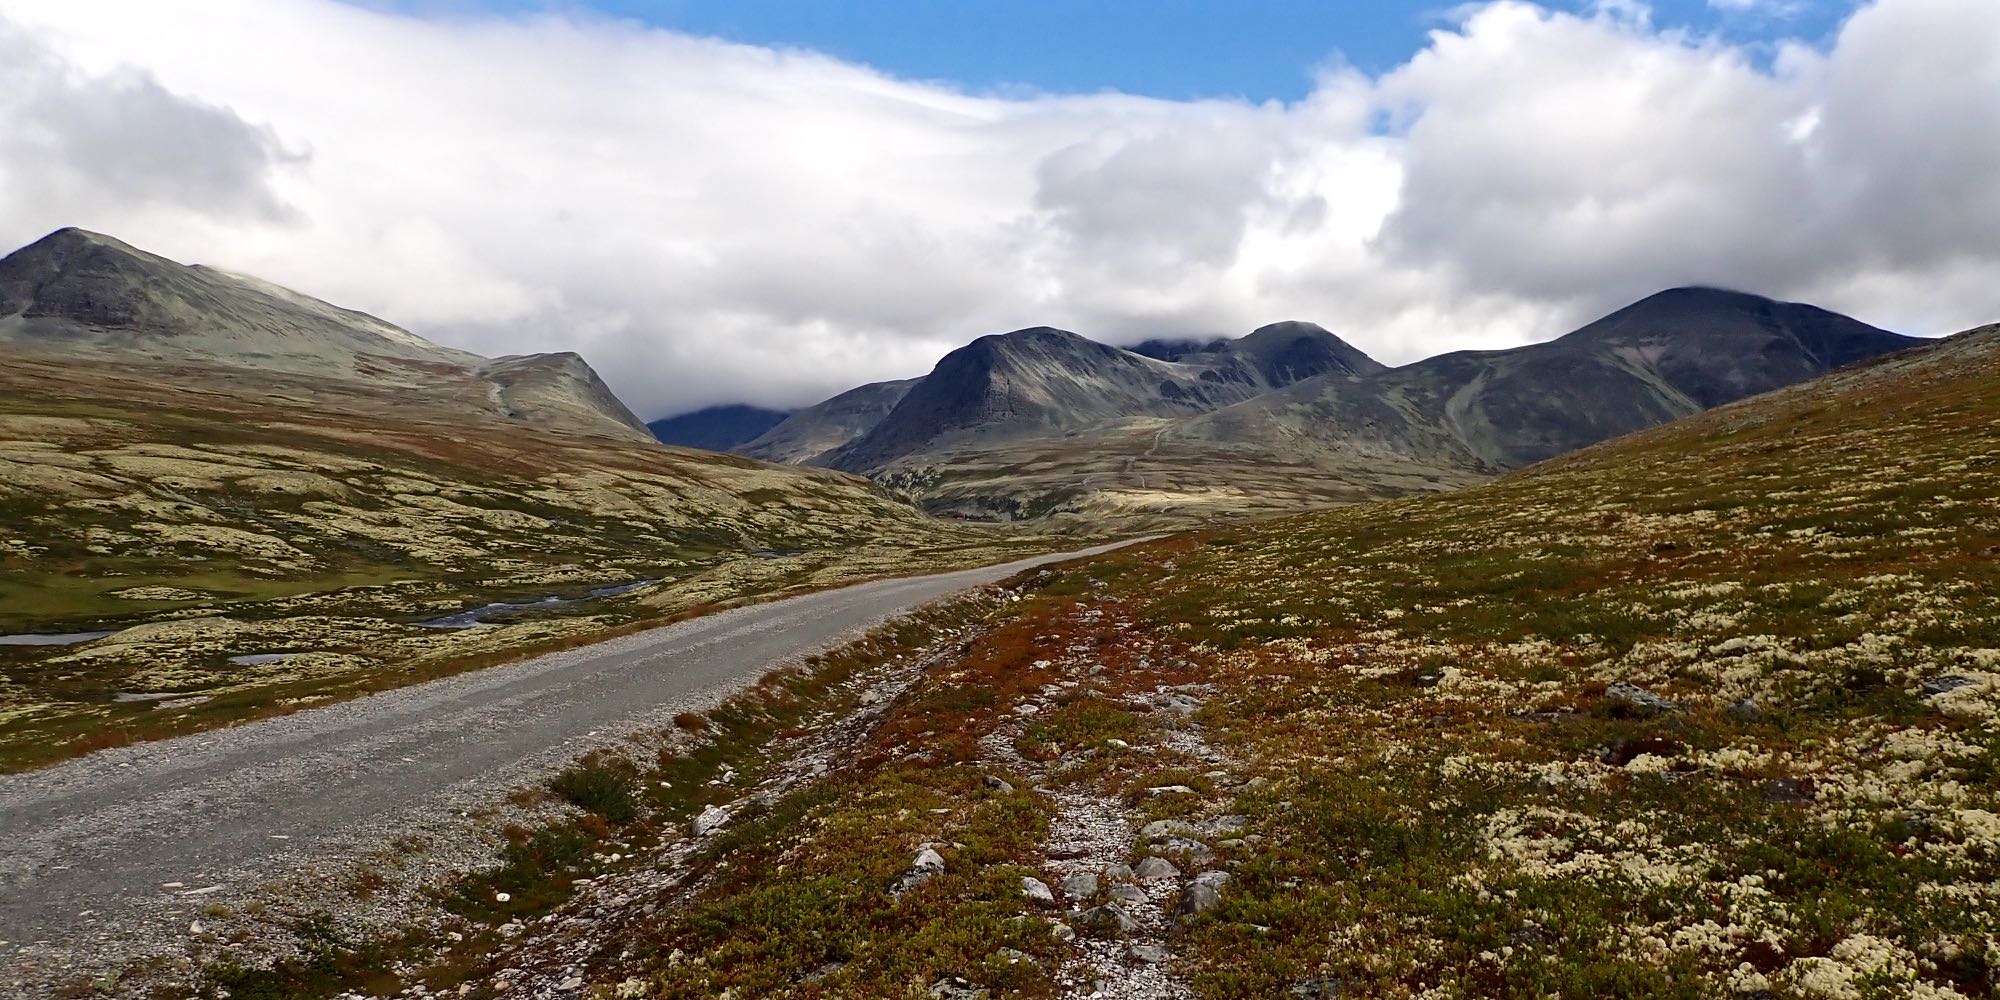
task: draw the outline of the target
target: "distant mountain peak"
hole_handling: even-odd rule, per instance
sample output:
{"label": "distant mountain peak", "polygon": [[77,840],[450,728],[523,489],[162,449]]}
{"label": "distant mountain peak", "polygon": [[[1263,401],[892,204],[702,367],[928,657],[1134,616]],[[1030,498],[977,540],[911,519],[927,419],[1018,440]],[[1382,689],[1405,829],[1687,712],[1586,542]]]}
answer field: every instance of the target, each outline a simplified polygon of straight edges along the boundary
{"label": "distant mountain peak", "polygon": [[789,417],[791,412],[738,403],[711,406],[652,421],[647,424],[648,429],[663,443],[712,451],[733,451],[766,433]]}
{"label": "distant mountain peak", "polygon": [[62,227],[22,248],[17,253],[45,252],[93,246],[116,250],[136,257],[165,260],[108,235],[76,227]]}
{"label": "distant mountain peak", "polygon": [[490,411],[564,430],[629,437],[649,436],[578,354],[567,352],[492,360],[440,345],[366,313],[345,309],[261,279],[211,267],[185,265],[89,230],[66,226],[0,259],[0,346],[97,362],[119,358],[339,381],[402,392],[441,393],[470,390]]}
{"label": "distant mountain peak", "polygon": [[861,434],[825,456],[826,464],[850,471],[877,471],[911,455],[999,440],[1048,436],[1129,418],[1176,418],[1207,412],[1319,374],[1367,374],[1384,367],[1324,329],[1306,322],[1271,324],[1244,338],[1191,346],[1148,342],[1139,351],[1117,348],[1055,327],[1037,326],[981,337],[945,356],[880,419]]}

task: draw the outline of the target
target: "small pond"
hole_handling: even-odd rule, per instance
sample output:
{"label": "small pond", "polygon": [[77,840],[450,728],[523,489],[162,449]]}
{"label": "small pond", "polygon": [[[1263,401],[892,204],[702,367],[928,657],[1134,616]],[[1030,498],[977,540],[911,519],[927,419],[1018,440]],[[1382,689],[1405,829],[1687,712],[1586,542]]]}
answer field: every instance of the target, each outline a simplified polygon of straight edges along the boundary
{"label": "small pond", "polygon": [[476,627],[484,624],[486,619],[503,613],[528,609],[548,609],[626,594],[658,581],[654,578],[622,584],[596,588],[588,591],[586,597],[569,599],[555,596],[548,596],[535,601],[514,603],[494,602],[477,608],[414,623],[420,627],[438,629],[460,629]]}
{"label": "small pond", "polygon": [[296,652],[275,652],[268,653],[243,654],[229,657],[227,662],[237,665],[261,665],[282,662],[304,654]]}
{"label": "small pond", "polygon": [[107,637],[116,633],[112,631],[94,631],[88,632],[57,634],[45,634],[35,633],[0,635],[0,646],[64,646],[77,644]]}

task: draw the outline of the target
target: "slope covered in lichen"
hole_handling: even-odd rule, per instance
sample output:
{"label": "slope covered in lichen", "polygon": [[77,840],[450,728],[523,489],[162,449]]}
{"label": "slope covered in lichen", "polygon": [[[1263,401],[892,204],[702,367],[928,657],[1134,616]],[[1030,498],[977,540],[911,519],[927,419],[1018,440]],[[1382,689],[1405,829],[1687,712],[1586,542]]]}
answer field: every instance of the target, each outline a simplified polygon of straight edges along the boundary
{"label": "slope covered in lichen", "polygon": [[[733,986],[794,996],[915,994],[947,977],[1030,996],[1169,971],[1173,989],[1207,997],[1991,996],[2000,964],[2000,439],[2000,328],[1992,328],[1597,448],[1475,489],[1185,536],[1123,551],[1033,581],[1011,624],[970,644],[961,664],[920,680],[837,779],[862,791],[811,801],[731,856],[759,878],[717,882],[688,910],[599,973],[625,996],[692,996]],[[1111,863],[1170,857],[1182,880],[1142,885],[1137,938],[1164,941],[1167,953],[1102,947],[1076,911],[1104,899],[1058,897],[1067,915],[1014,896],[1009,878],[1032,871],[1050,880],[1080,864],[1065,808],[1096,802],[1114,828],[1181,819],[1166,837],[1126,836]],[[991,957],[822,921],[704,922],[698,915],[771,900],[876,914],[870,926],[898,927],[903,914],[1019,915],[1009,929],[1065,920],[1084,933],[1078,945],[1013,932]],[[979,774],[1002,774],[1043,816],[1005,858],[952,847],[992,808]],[[947,873],[913,898],[893,903],[875,881],[811,882],[829,866],[894,873],[925,843],[940,844]],[[1229,872],[1217,904],[1190,921],[1157,921],[1205,868]],[[882,837],[836,835],[880,820]]]}

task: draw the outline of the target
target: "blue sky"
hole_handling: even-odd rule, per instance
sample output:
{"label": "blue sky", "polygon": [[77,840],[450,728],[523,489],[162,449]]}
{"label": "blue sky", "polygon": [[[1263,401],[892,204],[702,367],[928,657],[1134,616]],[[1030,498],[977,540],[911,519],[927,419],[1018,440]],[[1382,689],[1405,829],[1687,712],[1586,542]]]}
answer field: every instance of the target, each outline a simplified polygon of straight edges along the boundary
{"label": "blue sky", "polygon": [[[1422,47],[1427,31],[1447,24],[1456,3],[1419,0],[1241,0],[876,0],[843,4],[818,0],[387,0],[387,5],[430,12],[521,11],[582,8],[670,29],[759,45],[805,48],[868,65],[902,78],[943,81],[977,91],[1026,89],[1063,93],[1109,90],[1172,99],[1214,97],[1295,100],[1310,92],[1313,68],[1341,58],[1373,76],[1400,64]],[[1783,37],[1823,43],[1856,4],[1851,0],[1657,0],[1649,4],[1654,25],[1756,46]],[[1545,7],[1588,10],[1595,0],[1547,0]]]}

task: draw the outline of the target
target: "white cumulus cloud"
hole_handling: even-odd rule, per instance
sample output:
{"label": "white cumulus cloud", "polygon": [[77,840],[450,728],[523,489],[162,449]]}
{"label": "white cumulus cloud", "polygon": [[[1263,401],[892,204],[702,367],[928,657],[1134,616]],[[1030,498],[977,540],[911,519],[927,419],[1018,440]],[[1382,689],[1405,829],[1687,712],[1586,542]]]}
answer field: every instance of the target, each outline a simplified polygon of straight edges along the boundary
{"label": "white cumulus cloud", "polygon": [[1816,302],[1904,332],[1937,333],[2000,317],[2000,5],[1987,0],[1875,0],[1825,45],[1783,44],[1774,59],[1655,26],[1634,3],[1571,14],[1517,1],[1466,6],[1405,64],[1375,78],[1331,64],[1300,102],[1168,101],[1116,94],[978,94],[894,77],[812,53],[730,44],[582,14],[417,17],[322,0],[0,0],[0,241],[17,246],[63,224],[99,229],[165,254],[258,274],[485,354],[581,349],[640,413],[654,415],[721,401],[801,404],[862,381],[919,374],[942,352],[984,333],[1047,322],[1118,343],[1150,336],[1236,334],[1273,319],[1315,319],[1388,362],[1545,338],[1658,288],[1701,281]]}

